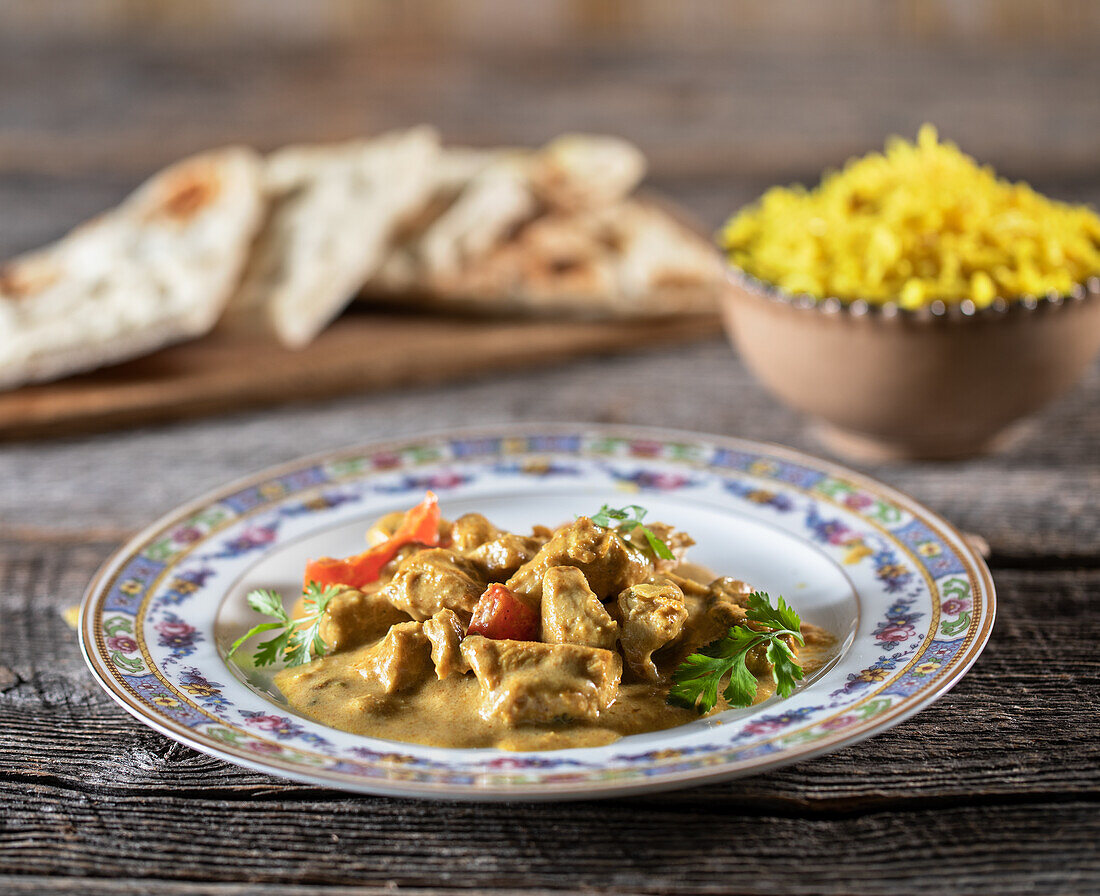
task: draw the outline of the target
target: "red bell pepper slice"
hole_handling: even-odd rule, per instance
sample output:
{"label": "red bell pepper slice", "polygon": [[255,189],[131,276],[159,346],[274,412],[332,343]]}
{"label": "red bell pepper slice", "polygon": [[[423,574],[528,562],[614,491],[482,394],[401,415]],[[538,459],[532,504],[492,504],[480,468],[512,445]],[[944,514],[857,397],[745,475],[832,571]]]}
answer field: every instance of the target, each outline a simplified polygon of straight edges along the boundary
{"label": "red bell pepper slice", "polygon": [[540,616],[512,593],[508,588],[500,584],[491,584],[481,596],[474,610],[471,622],[467,631],[467,635],[481,635],[488,638],[527,641],[537,640],[540,623]]}
{"label": "red bell pepper slice", "polygon": [[307,562],[304,578],[306,586],[313,582],[323,588],[336,585],[360,588],[377,580],[383,567],[393,559],[401,548],[412,543],[434,546],[439,543],[439,527],[440,515],[437,496],[429,490],[423,502],[407,511],[403,522],[389,539],[357,555],[342,559],[325,557]]}

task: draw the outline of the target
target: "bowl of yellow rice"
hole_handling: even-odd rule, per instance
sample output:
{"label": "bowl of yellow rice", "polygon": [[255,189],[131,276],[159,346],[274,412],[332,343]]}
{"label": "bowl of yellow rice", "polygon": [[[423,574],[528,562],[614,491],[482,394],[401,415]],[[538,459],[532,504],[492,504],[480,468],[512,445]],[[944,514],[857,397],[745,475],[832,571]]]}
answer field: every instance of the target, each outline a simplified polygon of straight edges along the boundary
{"label": "bowl of yellow rice", "polygon": [[824,439],[840,453],[871,458],[957,458],[996,449],[1012,424],[1075,385],[1100,350],[1100,218],[1088,207],[1053,201],[1024,184],[1002,180],[925,125],[914,143],[892,138],[883,153],[872,153],[825,174],[818,187],[775,187],[732,217],[718,237],[731,265],[722,308],[728,332],[743,359],[764,385],[787,403],[819,418]]}

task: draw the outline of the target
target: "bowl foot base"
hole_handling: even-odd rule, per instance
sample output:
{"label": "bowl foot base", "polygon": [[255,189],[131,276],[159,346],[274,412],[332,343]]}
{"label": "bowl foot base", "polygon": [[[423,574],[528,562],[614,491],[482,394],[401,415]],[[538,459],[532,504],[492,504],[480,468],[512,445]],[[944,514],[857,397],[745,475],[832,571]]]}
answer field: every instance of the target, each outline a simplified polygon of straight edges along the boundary
{"label": "bowl foot base", "polygon": [[991,436],[965,441],[946,441],[938,443],[916,443],[909,441],[897,441],[842,429],[824,422],[816,422],[813,427],[813,435],[831,452],[843,458],[867,462],[915,461],[919,460],[938,461],[957,460],[1002,452],[1024,435],[1027,426],[1015,426]]}

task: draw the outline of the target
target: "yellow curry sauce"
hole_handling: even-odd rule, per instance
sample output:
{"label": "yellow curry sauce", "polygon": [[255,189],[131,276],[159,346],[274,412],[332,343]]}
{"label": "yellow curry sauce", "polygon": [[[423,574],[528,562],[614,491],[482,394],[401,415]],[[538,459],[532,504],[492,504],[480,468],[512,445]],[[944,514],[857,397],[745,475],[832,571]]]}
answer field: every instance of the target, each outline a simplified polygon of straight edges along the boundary
{"label": "yellow curry sauce", "polygon": [[[697,712],[667,704],[670,672],[688,655],[744,620],[748,585],[729,578],[712,579],[702,568],[680,561],[692,539],[661,524],[650,525],[678,554],[675,560],[658,560],[643,544],[582,517],[554,531],[538,526],[529,537],[499,530],[481,515],[469,514],[452,523],[440,521],[441,546],[408,545],[384,568],[380,580],[362,589],[345,589],[328,603],[320,628],[329,652],[308,664],[279,671],[275,682],[295,711],[338,729],[388,740],[455,748],[492,747],[513,750],[542,750],[603,745],[626,735],[672,728],[699,718]],[[499,583],[538,620],[525,640],[485,637],[479,621],[491,583]],[[833,653],[834,639],[822,630],[804,624],[805,646],[796,648],[806,675],[825,664]],[[763,656],[749,656],[749,669],[758,677],[757,703],[775,693],[769,665]],[[368,534],[368,541],[379,544],[401,524],[401,513],[382,518]],[[714,713],[728,708],[721,698]]]}

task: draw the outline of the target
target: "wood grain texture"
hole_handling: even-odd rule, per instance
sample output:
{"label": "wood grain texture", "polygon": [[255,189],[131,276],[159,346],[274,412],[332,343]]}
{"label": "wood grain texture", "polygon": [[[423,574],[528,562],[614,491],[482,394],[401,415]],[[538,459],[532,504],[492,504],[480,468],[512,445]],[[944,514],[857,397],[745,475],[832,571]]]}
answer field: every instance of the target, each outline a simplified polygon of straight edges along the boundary
{"label": "wood grain texture", "polygon": [[[777,442],[821,454],[811,422],[779,406],[755,383],[725,342],[714,340],[682,349],[655,351],[629,357],[592,359],[539,371],[437,388],[410,388],[264,412],[237,413],[183,425],[152,427],[85,438],[0,445],[0,534],[76,540],[98,537],[119,540],[180,503],[229,480],[310,452],[464,426],[515,421],[588,421],[676,427]],[[1026,563],[1037,557],[1085,566],[1100,564],[1100,414],[1100,368],[1097,364],[1077,390],[1030,421],[1007,453],[956,464],[885,464],[863,468],[926,503],[962,528],[989,540],[997,562]]]}
{"label": "wood grain texture", "polygon": [[565,130],[607,131],[636,141],[647,154],[654,184],[691,200],[691,207],[710,227],[774,182],[817,179],[823,169],[880,146],[891,132],[912,136],[923,121],[932,121],[967,150],[1012,178],[1027,178],[1061,198],[1095,202],[1099,196],[1100,106],[1094,100],[1100,60],[1095,53],[1029,43],[1009,50],[979,38],[947,46],[889,36],[846,43],[816,39],[789,46],[780,33],[766,41],[722,42],[722,31],[700,30],[693,41],[595,39],[553,45],[535,26],[521,39],[477,40],[494,29],[485,22],[472,35],[391,33],[366,27],[337,43],[204,40],[174,43],[117,36],[100,39],[26,40],[7,29],[0,30],[0,196],[9,212],[0,223],[0,258],[40,245],[120,198],[141,179],[185,154],[241,140],[266,150],[291,142],[339,139],[421,122],[435,123],[449,142],[478,144],[539,144]]}
{"label": "wood grain texture", "polygon": [[[774,441],[821,453],[809,421],[773,403],[720,338],[689,347],[593,358],[463,383],[440,383],[99,435],[0,445],[0,892],[7,894],[177,894],[524,893],[1094,893],[1100,890],[1100,418],[1100,365],[1072,393],[1027,423],[1005,454],[954,464],[887,464],[864,468],[990,541],[1000,608],[991,643],[969,675],[943,700],[889,732],[815,761],[714,787],[628,800],[544,806],[463,806],[362,797],[279,781],[205,757],[142,726],[111,702],[86,671],[61,610],[75,603],[96,566],[128,535],[178,503],[234,477],[313,451],[469,424],[541,420],[664,425]],[[1100,201],[1100,109],[1094,101],[1100,58],[1027,27],[1010,49],[980,33],[951,46],[928,42],[927,3],[873,14],[916,25],[874,40],[820,40],[808,24],[797,47],[746,23],[735,47],[718,26],[686,44],[681,27],[613,40],[628,4],[612,3],[595,14],[569,4],[591,27],[587,40],[554,44],[552,30],[514,26],[503,40],[484,28],[426,39],[413,27],[369,29],[331,46],[305,40],[229,40],[92,38],[76,27],[65,41],[0,31],[0,257],[38,245],[121,198],[142,176],[187,152],[238,139],[266,149],[291,140],[331,139],[423,120],[439,123],[450,141],[536,143],[564,129],[610,130],[638,140],[653,160],[653,182],[711,226],[773,182],[804,177],[930,119],[978,155],[1066,199]],[[1021,33],[1010,8],[1001,35]]]}
{"label": "wood grain texture", "polygon": [[[802,767],[694,792],[691,799],[763,803],[776,810],[840,811],[887,807],[897,799],[933,801],[971,796],[1035,798],[1047,794],[1086,796],[1100,792],[1100,747],[1093,718],[1100,709],[1100,656],[1093,646],[1100,637],[1100,614],[1093,599],[1100,585],[1100,570],[994,570],[1000,610],[992,641],[974,669],[945,700],[887,734],[813,763],[818,774],[807,776]],[[0,696],[0,767],[27,782],[101,791],[141,799],[144,792],[199,794],[239,787],[265,789],[273,779],[233,767],[178,746],[149,730],[117,708],[86,671],[73,633],[62,619],[61,610],[78,600],[83,587],[113,546],[105,544],[48,544],[7,541],[0,543],[0,611],[6,621],[4,661],[15,680]],[[27,741],[55,744],[49,751],[26,750]],[[315,788],[288,783],[280,787],[309,794]],[[1055,732],[1044,731],[1051,718],[1063,719]],[[1065,755],[1074,755],[1072,767],[1065,767]]]}
{"label": "wood grain texture", "polygon": [[[410,0],[396,6],[388,0],[312,0],[306,13],[296,0],[198,0],[182,8],[172,0],[145,0],[137,6],[127,0],[80,0],[59,17],[48,3],[13,5],[7,21],[12,32],[25,37],[122,33],[139,28],[157,37],[188,41],[199,39],[239,39],[258,33],[273,41],[300,40],[304,37],[340,39],[369,25],[386,34],[420,32],[451,34],[482,43],[505,40],[609,40],[629,30],[631,40],[682,44],[722,38],[747,43],[769,37],[857,43],[899,33],[915,43],[933,38],[963,39],[980,35],[993,45],[1008,48],[1054,42],[1062,46],[1085,46],[1083,33],[1100,25],[1100,11],[1086,0],[1049,0],[1040,7],[1026,0],[1001,0],[994,4],[974,4],[968,0],[923,0],[884,5],[873,0],[835,0],[827,9],[815,0],[776,0],[764,6],[751,0],[731,0],[717,5],[704,0],[679,0],[674,11],[662,0],[609,0],[596,4],[563,0],[549,0],[519,8],[508,0],[467,0],[460,4]],[[542,25],[542,32],[532,36],[532,25]]]}
{"label": "wood grain texture", "polygon": [[991,538],[1001,608],[991,644],[970,674],[944,700],[888,733],[814,762],[715,787],[633,800],[558,806],[476,807],[359,797],[276,781],[197,754],[140,725],[112,703],[88,675],[60,610],[76,601],[95,567],[128,532],[204,487],[313,448],[485,419],[586,418],[691,425],[813,445],[804,421],[772,408],[723,343],[592,362],[490,382],[420,389],[137,431],[0,448],[0,614],[6,683],[0,697],[0,872],[32,875],[11,892],[93,893],[119,886],[119,892],[254,893],[277,882],[299,888],[492,892],[716,893],[735,892],[877,893],[894,886],[909,892],[1086,893],[1100,885],[1100,755],[1097,750],[1100,527],[1093,498],[1100,472],[1094,447],[1100,370],[1004,456],[955,465],[903,465],[877,471]]}
{"label": "wood grain texture", "polygon": [[[912,893],[939,893],[997,885],[997,892],[1084,892],[1100,883],[1095,843],[1100,833],[1100,750],[1095,720],[1100,709],[1100,658],[1093,647],[1100,636],[1100,570],[994,570],[1001,603],[992,642],[970,674],[943,701],[887,733],[827,757],[750,779],[678,793],[578,805],[506,807],[419,803],[357,796],[286,783],[227,765],[169,741],[132,719],[101,692],[84,670],[74,638],[58,611],[72,601],[112,545],[9,540],[0,547],[0,613],[5,620],[5,657],[15,682],[0,697],[0,804],[5,810],[0,853],[3,869],[32,874],[186,882],[200,878],[227,886],[252,882],[427,887],[485,892],[499,887],[574,892],[588,886],[620,892],[726,893],[729,880],[739,880],[738,892],[853,893],[901,884]],[[808,862],[815,869],[813,882],[796,877]],[[645,850],[621,851],[622,842],[645,844]]]}

